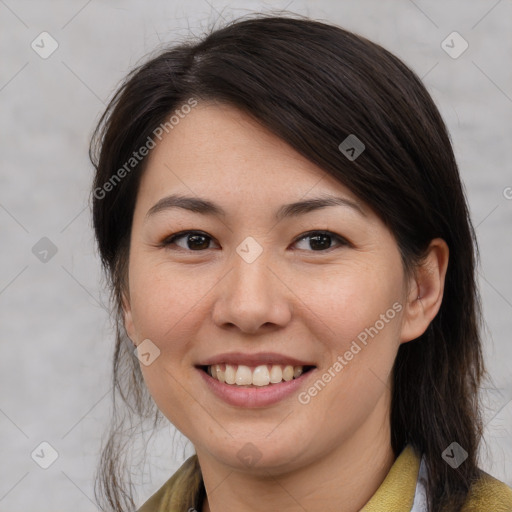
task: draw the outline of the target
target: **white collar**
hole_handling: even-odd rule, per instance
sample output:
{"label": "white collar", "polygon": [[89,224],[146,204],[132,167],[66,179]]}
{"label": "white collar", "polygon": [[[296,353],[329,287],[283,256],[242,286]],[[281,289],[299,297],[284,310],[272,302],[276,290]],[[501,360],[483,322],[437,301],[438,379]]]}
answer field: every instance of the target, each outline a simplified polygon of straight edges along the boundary
{"label": "white collar", "polygon": [[419,470],[415,493],[413,504],[410,512],[427,512],[426,490],[427,476],[427,470],[424,456],[422,456]]}

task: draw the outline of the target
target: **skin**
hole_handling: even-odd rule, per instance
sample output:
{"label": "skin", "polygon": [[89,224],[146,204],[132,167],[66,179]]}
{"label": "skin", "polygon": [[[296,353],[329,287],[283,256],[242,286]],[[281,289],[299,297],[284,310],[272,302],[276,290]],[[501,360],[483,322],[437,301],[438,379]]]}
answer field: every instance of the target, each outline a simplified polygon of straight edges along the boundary
{"label": "skin", "polygon": [[[399,250],[393,235],[371,209],[346,188],[248,116],[227,105],[200,103],[153,149],[141,181],[133,217],[128,276],[124,305],[126,331],[135,345],[149,338],[161,352],[150,366],[140,365],[147,385],[159,409],[195,446],[208,496],[201,511],[328,511],[357,512],[373,496],[395,460],[390,441],[390,412],[392,368],[399,346],[422,335],[440,308],[448,259],[448,248],[443,240],[433,239],[425,262],[409,279],[404,275]],[[315,363],[320,378],[361,332],[371,326],[397,302],[403,307],[306,406],[298,401],[296,393],[273,406],[252,409],[230,406],[210,392],[194,365],[221,352],[277,352]],[[152,206],[171,193],[204,197],[220,205],[228,213],[224,219],[174,208],[146,217]],[[276,222],[273,213],[284,204],[319,196],[325,192],[357,202],[365,214],[347,206],[332,206]],[[248,235],[257,240],[263,251],[253,263],[247,263],[235,250]],[[297,241],[298,236],[313,230],[327,230],[351,242],[344,245],[333,236],[320,250],[311,238]],[[160,242],[181,230],[198,230],[210,237],[195,244],[186,236],[165,247]],[[236,455],[248,442],[256,446],[261,459],[249,466]]]}

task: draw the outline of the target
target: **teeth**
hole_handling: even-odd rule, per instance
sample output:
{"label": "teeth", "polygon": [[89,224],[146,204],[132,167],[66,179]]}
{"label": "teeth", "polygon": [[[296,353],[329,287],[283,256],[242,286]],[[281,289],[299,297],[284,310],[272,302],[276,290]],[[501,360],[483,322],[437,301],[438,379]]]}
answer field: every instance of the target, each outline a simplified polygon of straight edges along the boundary
{"label": "teeth", "polygon": [[207,367],[207,373],[221,382],[232,385],[245,386],[251,385],[260,387],[279,383],[283,381],[290,381],[299,377],[303,374],[304,370],[303,366],[262,365],[258,366],[253,369],[245,365],[216,364]]}
{"label": "teeth", "polygon": [[293,379],[293,377],[294,371],[293,366],[289,365],[287,367],[286,365],[283,371],[283,378],[285,381],[289,381]]}
{"label": "teeth", "polygon": [[210,368],[214,368],[212,376],[216,378],[221,382],[225,382],[225,372],[223,371],[222,370],[220,365],[215,365],[214,367],[210,367]]}
{"label": "teeth", "polygon": [[235,368],[231,365],[226,365],[225,374],[225,382],[228,384],[235,384],[236,380],[236,373]]}
{"label": "teeth", "polygon": [[238,368],[236,372],[236,384],[239,385],[248,385],[252,384],[252,373],[249,367],[242,365],[238,365]]}
{"label": "teeth", "polygon": [[256,367],[252,375],[252,384],[256,386],[265,386],[269,384],[270,380],[270,376],[269,371],[266,365]]}
{"label": "teeth", "polygon": [[283,372],[280,366],[276,365],[271,366],[270,375],[270,382],[273,383],[278,383],[282,381]]}

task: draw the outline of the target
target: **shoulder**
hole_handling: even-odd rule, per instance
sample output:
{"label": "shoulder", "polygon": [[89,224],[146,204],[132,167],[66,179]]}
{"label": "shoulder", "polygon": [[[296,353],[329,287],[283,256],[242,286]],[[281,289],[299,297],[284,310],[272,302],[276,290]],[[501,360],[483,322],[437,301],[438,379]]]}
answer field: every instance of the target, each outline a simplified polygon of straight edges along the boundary
{"label": "shoulder", "polygon": [[481,470],[481,475],[479,479],[474,482],[471,487],[464,507],[462,508],[462,512],[479,512],[483,511],[502,512],[512,512],[512,489],[504,483]]}
{"label": "shoulder", "polygon": [[194,509],[198,505],[198,501],[202,484],[202,478],[196,454],[185,461],[182,465],[164,485],[153,494],[136,512],[186,512],[187,510]]}

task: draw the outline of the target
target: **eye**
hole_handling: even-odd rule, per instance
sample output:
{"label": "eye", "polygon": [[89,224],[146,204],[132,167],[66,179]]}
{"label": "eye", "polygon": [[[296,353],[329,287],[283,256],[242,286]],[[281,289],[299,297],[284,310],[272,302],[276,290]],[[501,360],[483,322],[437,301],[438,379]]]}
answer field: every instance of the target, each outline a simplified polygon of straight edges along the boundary
{"label": "eye", "polygon": [[176,245],[184,250],[199,251],[203,249],[208,248],[208,240],[212,240],[212,238],[204,233],[196,231],[185,231],[172,235],[164,240],[161,245],[165,247],[173,245],[176,241],[181,239],[185,239],[185,246],[177,244]]}
{"label": "eye", "polygon": [[[205,233],[197,231],[183,231],[170,236],[163,241],[160,245],[167,248],[172,245],[176,245],[182,249],[192,251],[201,251],[210,248],[208,243],[214,239]],[[351,246],[350,242],[339,235],[328,231],[312,231],[301,235],[295,240],[294,244],[310,239],[309,246],[316,252],[324,252],[329,249],[332,249],[331,242],[336,241],[341,246]],[[184,242],[181,246],[177,241],[184,239]]]}
{"label": "eye", "polygon": [[340,236],[328,231],[312,231],[302,235],[297,239],[296,239],[295,243],[301,242],[305,240],[310,239],[309,246],[312,247],[315,252],[319,252],[327,250],[332,248],[331,241],[335,240],[342,246],[347,246],[351,244],[347,240]]}

